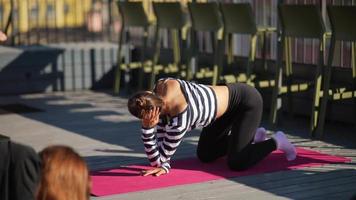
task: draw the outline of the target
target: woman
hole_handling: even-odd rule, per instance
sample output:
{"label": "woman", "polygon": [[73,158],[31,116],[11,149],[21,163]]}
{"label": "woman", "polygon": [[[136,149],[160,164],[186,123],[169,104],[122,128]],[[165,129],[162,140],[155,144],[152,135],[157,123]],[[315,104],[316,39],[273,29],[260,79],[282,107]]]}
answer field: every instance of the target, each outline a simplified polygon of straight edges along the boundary
{"label": "woman", "polygon": [[65,146],[49,146],[40,152],[40,156],[42,160],[42,174],[36,198],[38,200],[88,200],[90,193],[90,178],[88,170],[85,162],[72,148]]}
{"label": "woman", "polygon": [[154,93],[147,91],[137,93],[130,98],[128,102],[128,108],[130,113],[142,120],[142,139],[144,143],[146,153],[151,164],[154,168],[143,172],[143,176],[152,175],[157,176],[168,173],[171,167],[169,163],[172,156],[175,152],[183,137],[186,132],[198,127],[204,127],[201,134],[198,144],[197,153],[198,158],[203,162],[211,162],[220,157],[227,155],[228,166],[233,170],[244,170],[256,164],[276,149],[282,150],[285,154],[288,160],[293,160],[296,156],[296,151],[294,146],[290,143],[282,132],[277,132],[272,139],[266,139],[266,131],[262,128],[257,130],[262,116],[262,98],[258,91],[254,88],[245,84],[238,83],[234,84],[228,84],[224,86],[209,86],[177,79],[167,78],[157,82]]}

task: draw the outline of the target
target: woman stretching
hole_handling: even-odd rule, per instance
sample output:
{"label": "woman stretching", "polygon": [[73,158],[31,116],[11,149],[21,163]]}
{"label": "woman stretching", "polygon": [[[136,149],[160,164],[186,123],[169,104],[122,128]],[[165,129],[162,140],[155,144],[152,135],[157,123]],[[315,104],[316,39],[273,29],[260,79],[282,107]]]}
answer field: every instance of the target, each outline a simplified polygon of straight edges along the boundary
{"label": "woman stretching", "polygon": [[228,84],[224,86],[209,86],[172,78],[158,80],[153,92],[147,91],[135,93],[128,101],[128,108],[131,114],[142,120],[142,138],[147,156],[151,164],[154,168],[143,172],[143,176],[152,175],[158,176],[169,172],[170,168],[170,159],[175,152],[186,132],[198,127],[203,127],[199,140],[197,150],[197,156],[203,162],[211,162],[223,156],[227,155],[227,165],[233,170],[244,170],[256,164],[272,152],[277,149],[281,150],[285,153],[287,160],[293,160],[297,157],[295,148],[288,140],[284,133],[278,132],[270,139],[266,139],[266,131],[262,128],[257,129],[260,123],[262,115],[262,98],[258,91],[254,88],[245,84],[238,83],[234,84]]}

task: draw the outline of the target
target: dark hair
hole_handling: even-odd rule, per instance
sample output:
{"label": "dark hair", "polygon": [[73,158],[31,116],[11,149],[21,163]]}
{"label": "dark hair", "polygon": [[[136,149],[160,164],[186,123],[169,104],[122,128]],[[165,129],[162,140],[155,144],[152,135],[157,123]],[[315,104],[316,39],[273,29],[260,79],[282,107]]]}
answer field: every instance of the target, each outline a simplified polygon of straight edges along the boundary
{"label": "dark hair", "polygon": [[144,111],[148,111],[154,108],[154,107],[158,107],[161,109],[163,105],[163,101],[159,96],[154,93],[147,91],[141,91],[143,92],[138,92],[128,99],[128,109],[130,113],[136,117],[141,119],[143,115]]}

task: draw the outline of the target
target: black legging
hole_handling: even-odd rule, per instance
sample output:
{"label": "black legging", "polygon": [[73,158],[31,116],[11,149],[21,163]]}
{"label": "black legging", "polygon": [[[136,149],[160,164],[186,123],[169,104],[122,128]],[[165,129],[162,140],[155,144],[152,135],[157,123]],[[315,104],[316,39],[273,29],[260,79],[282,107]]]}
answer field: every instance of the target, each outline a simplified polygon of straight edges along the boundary
{"label": "black legging", "polygon": [[276,143],[272,138],[265,141],[254,144],[252,143],[256,130],[260,123],[262,115],[263,104],[261,95],[256,89],[245,84],[237,83],[235,84],[228,84],[227,86],[229,90],[229,101],[228,108],[225,114],[203,129],[198,143],[197,154],[198,158],[203,162],[210,162],[215,160],[220,157],[227,155],[228,165],[232,170],[244,170],[254,165],[264,158],[269,154],[276,149]]}

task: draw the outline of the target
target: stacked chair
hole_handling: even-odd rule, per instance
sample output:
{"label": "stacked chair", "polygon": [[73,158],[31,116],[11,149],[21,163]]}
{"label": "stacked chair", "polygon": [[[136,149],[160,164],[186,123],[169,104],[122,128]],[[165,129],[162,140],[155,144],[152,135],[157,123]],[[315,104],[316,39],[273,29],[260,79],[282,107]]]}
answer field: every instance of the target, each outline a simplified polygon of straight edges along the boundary
{"label": "stacked chair", "polygon": [[[157,76],[162,74],[213,85],[220,83],[243,82],[258,88],[272,88],[270,119],[271,126],[277,125],[279,111],[283,105],[287,105],[287,110],[293,114],[293,107],[294,97],[299,94],[313,96],[311,108],[311,119],[310,128],[312,137],[322,138],[323,134],[328,102],[336,100],[354,99],[354,118],[356,122],[356,24],[352,19],[356,19],[356,6],[327,6],[332,32],[331,34],[326,31],[319,7],[315,5],[300,5],[278,4],[278,11],[280,28],[277,32],[278,38],[276,67],[274,69],[274,77],[270,78],[271,73],[266,66],[266,36],[276,31],[275,27],[257,27],[251,5],[247,3],[232,4],[211,2],[207,3],[188,3],[188,9],[191,23],[189,28],[185,13],[179,2],[153,3],[153,10],[156,17],[155,32],[153,40],[153,52],[148,56],[148,30],[151,25],[148,20],[141,2],[118,2],[118,6],[122,19],[123,27],[120,34],[118,56],[118,65],[116,69],[114,92],[119,93],[121,73],[135,69],[139,70],[138,80],[138,88],[142,89],[144,75],[149,75],[148,88],[152,88]],[[292,41],[297,38],[318,40],[318,49],[317,62],[315,70],[308,71],[309,78],[303,79],[294,72],[299,71],[293,63],[292,52]],[[332,83],[332,66],[336,41],[345,41],[351,43],[352,55],[352,86],[335,87]],[[130,41],[124,40],[127,30],[132,27],[140,27],[144,32],[141,39],[140,59],[137,61],[122,63],[122,45]],[[236,68],[233,53],[233,36],[236,34],[248,35],[250,39],[248,62],[243,68]],[[263,45],[262,52],[263,70],[255,70],[257,42],[260,38]],[[162,55],[162,29],[167,31],[171,48],[169,56]],[[329,47],[326,66],[324,62],[326,47]],[[212,52],[204,52],[207,46],[211,46]],[[330,45],[328,46],[327,39],[331,36]],[[288,100],[282,105],[282,98]],[[199,34],[204,36],[199,38]]]}
{"label": "stacked chair", "polygon": [[[188,67],[187,75],[188,79],[200,80],[205,79],[210,79],[209,84],[216,85],[219,80],[220,75],[221,71],[221,67],[219,61],[221,53],[223,34],[223,23],[219,12],[219,8],[217,3],[214,2],[210,3],[188,3],[188,6],[191,17],[192,24],[191,29],[191,36],[190,55],[189,60],[193,58],[195,59],[196,67],[194,76],[192,72]],[[211,41],[212,47],[212,53],[208,54],[199,51],[197,36],[198,33],[209,33]],[[205,55],[205,58],[212,58],[209,64],[211,66],[206,66],[206,63],[201,63],[199,59]],[[203,46],[206,45],[206,40],[201,42],[203,42]]]}
{"label": "stacked chair", "polygon": [[[355,20],[350,19],[356,19],[356,6],[329,6],[327,7],[332,33],[328,56],[327,63],[324,70],[322,81],[322,85],[316,88],[313,113],[311,122],[312,126],[311,131],[312,137],[323,138],[324,128],[328,101],[336,101],[348,99],[353,99],[353,120],[356,125],[356,24]],[[353,84],[349,86],[337,86],[331,87],[332,69],[332,65],[335,53],[335,47],[336,41],[343,41],[351,44],[351,54],[352,82]]]}
{"label": "stacked chair", "polygon": [[[114,84],[114,93],[118,95],[120,87],[122,72],[128,72],[134,69],[138,69],[138,90],[147,89],[147,87],[143,89],[143,81],[147,74],[149,74],[148,85],[148,89],[152,89],[156,78],[156,75],[160,73],[170,74],[170,75],[174,74],[179,77],[186,76],[183,72],[183,68],[186,69],[185,64],[182,58],[184,50],[187,26],[184,18],[184,14],[181,8],[180,3],[176,2],[168,3],[153,3],[153,8],[157,19],[155,29],[153,43],[153,47],[149,48],[148,31],[152,25],[149,21],[143,7],[142,2],[133,2],[128,1],[124,2],[118,2],[118,6],[121,16],[123,25],[121,30],[119,39],[118,62]],[[129,49],[131,45],[129,40],[123,41],[124,40],[123,36],[127,35],[127,30],[134,27],[141,28],[144,32],[141,39],[142,40],[140,50],[140,60],[127,63],[122,63],[122,49],[124,42]],[[173,55],[171,61],[164,61],[160,64],[161,52],[161,39],[160,30],[164,29],[170,32],[173,49]]]}
{"label": "stacked chair", "polygon": [[[154,43],[155,43],[153,63],[153,66],[156,66],[162,73],[181,78],[185,78],[186,74],[185,72],[187,67],[186,61],[186,57],[187,41],[187,24],[184,15],[184,13],[179,2],[161,3],[153,2],[153,9],[157,20]],[[172,49],[172,55],[169,55],[170,59],[162,61],[159,59],[163,60],[161,54],[161,46],[162,40],[160,36],[160,30],[166,30],[169,32]],[[149,88],[153,88],[154,83],[156,76],[159,71],[152,71],[151,75]]]}
{"label": "stacked chair", "polygon": [[[142,2],[119,2],[117,3],[122,20],[122,27],[119,36],[118,58],[118,62],[115,73],[114,88],[114,93],[118,95],[120,87],[122,72],[130,73],[130,70],[137,69],[139,70],[138,74],[138,87],[142,89],[143,82],[144,68],[150,68],[152,65],[152,58],[146,55],[148,46],[148,31],[150,24],[147,17],[143,7]],[[139,28],[143,30],[141,41],[142,41],[140,49],[140,61],[133,61],[122,63],[122,48],[125,43],[127,48],[131,48],[129,39],[128,30],[130,28]]]}
{"label": "stacked chair", "polygon": [[[235,82],[244,82],[249,84],[258,88],[263,88],[272,87],[274,84],[274,79],[270,79],[263,75],[268,74],[265,55],[266,55],[266,42],[265,42],[267,34],[270,33],[275,32],[276,29],[272,27],[257,27],[251,5],[249,3],[245,3],[233,4],[228,3],[220,5],[221,11],[223,17],[224,25],[224,41],[227,41],[228,48],[227,49],[227,67],[224,67],[224,69],[228,68],[228,71],[232,71],[234,73],[225,73],[221,76],[221,80],[226,83]],[[250,37],[249,55],[247,64],[243,70],[239,70],[233,69],[233,55],[232,51],[233,41],[233,35],[235,34],[249,35]],[[256,77],[256,70],[254,70],[257,46],[257,41],[258,37],[262,40],[263,46],[262,51],[263,69],[263,73],[258,77]],[[262,75],[264,77],[259,77]]]}
{"label": "stacked chair", "polygon": [[[326,33],[319,9],[316,5],[293,5],[283,4],[278,7],[279,18],[281,25],[281,35],[282,49],[278,50],[284,52],[285,59],[284,60],[285,65],[284,69],[280,64],[276,64],[275,80],[275,84],[272,95],[271,104],[270,123],[274,126],[277,122],[277,114],[282,105],[281,99],[283,95],[288,99],[287,103],[289,112],[293,112],[293,96],[294,94],[312,90],[314,85],[316,91],[320,87],[321,81],[324,51],[324,38]],[[319,41],[319,49],[318,62],[314,80],[309,81],[307,80],[298,80],[294,74],[292,58],[291,43],[293,38],[300,38],[315,39]],[[277,59],[282,59],[280,55]],[[280,61],[276,63],[284,63]]]}

